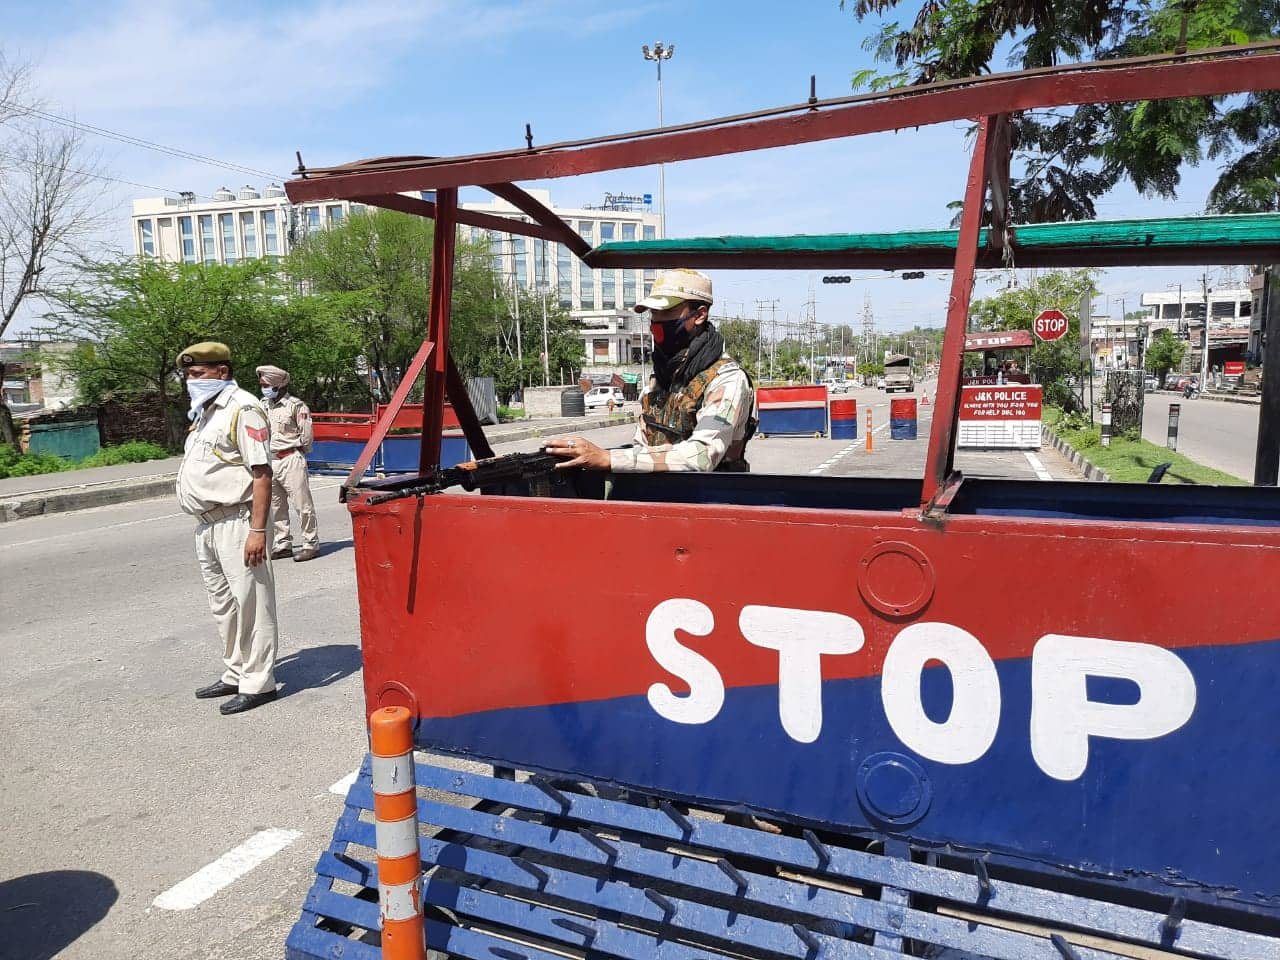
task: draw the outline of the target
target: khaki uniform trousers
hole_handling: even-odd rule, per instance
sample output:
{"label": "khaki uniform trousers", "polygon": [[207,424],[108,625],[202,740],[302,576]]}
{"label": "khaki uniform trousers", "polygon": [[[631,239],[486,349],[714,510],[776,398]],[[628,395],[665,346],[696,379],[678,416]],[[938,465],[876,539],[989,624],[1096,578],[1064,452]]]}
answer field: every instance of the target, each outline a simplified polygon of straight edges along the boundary
{"label": "khaki uniform trousers", "polygon": [[245,505],[233,513],[230,507],[226,516],[197,526],[196,550],[214,619],[224,644],[224,683],[237,686],[241,694],[256,694],[276,690],[274,671],[278,642],[275,585],[268,544],[268,558],[256,567],[245,567],[244,547],[250,528],[249,507]]}
{"label": "khaki uniform trousers", "polygon": [[292,537],[290,527],[290,507],[299,514],[302,549],[313,549],[319,546],[316,513],[309,485],[306,459],[302,453],[296,450],[287,456],[273,461],[272,510],[274,520],[273,551],[292,546]]}

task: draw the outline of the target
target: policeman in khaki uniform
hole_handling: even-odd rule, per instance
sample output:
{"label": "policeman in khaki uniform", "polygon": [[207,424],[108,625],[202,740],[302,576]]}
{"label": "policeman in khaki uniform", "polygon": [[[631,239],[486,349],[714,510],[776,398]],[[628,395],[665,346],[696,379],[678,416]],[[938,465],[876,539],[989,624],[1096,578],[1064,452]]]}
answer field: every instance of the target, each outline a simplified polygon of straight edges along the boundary
{"label": "policeman in khaki uniform", "polygon": [[240,388],[232,377],[230,349],[222,343],[202,342],[187,348],[177,357],[191,400],[190,427],[177,480],[179,507],[196,518],[196,551],[214,618],[224,643],[224,671],[220,679],[196,691],[196,698],[232,697],[219,708],[224,715],[240,713],[276,699],[275,665],[278,638],[277,633],[275,584],[269,553],[268,523],[271,495],[270,431],[266,412],[254,395]]}
{"label": "policeman in khaki uniform", "polygon": [[[270,421],[273,462],[272,508],[274,527],[272,558],[277,559],[292,555],[293,560],[301,563],[317,556],[319,546],[316,513],[310,489],[305,454],[311,451],[313,440],[313,427],[310,411],[302,400],[288,392],[290,373],[276,366],[264,364],[256,369]],[[290,506],[299,514],[302,542],[302,549],[293,551],[289,516]]]}

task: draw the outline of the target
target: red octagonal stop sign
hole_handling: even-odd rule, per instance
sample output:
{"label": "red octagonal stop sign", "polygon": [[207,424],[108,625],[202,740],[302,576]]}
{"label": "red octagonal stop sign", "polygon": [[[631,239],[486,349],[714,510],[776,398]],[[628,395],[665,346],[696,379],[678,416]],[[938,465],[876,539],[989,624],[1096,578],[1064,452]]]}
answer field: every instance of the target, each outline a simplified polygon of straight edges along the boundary
{"label": "red octagonal stop sign", "polygon": [[1036,317],[1033,326],[1034,333],[1041,339],[1047,341],[1056,340],[1064,336],[1068,329],[1069,323],[1067,316],[1060,311],[1051,309],[1042,312]]}

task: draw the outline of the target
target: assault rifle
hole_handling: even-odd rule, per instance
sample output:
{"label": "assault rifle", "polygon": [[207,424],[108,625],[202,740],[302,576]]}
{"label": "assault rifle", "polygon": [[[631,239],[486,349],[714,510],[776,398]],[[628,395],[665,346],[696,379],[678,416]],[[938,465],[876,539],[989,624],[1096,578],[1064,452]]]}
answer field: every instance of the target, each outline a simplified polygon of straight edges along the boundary
{"label": "assault rifle", "polygon": [[[439,493],[450,487],[460,486],[467,491],[479,491],[489,495],[585,498],[599,498],[603,496],[603,475],[598,475],[593,486],[586,471],[576,468],[567,470],[556,467],[563,459],[543,452],[518,453],[462,463],[452,467],[439,469],[411,484],[371,496],[367,502],[371,505],[405,497]],[[599,494],[593,492],[594,487],[599,487]]]}

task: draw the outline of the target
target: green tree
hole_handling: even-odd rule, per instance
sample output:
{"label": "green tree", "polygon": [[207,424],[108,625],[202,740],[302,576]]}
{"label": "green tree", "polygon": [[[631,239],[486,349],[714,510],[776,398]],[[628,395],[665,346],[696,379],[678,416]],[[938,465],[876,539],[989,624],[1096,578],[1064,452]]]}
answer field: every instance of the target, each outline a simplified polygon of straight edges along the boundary
{"label": "green tree", "polygon": [[[1094,219],[1095,199],[1127,178],[1143,194],[1173,198],[1184,166],[1211,159],[1225,164],[1206,201],[1209,209],[1228,213],[1280,210],[1280,91],[1263,91],[1240,97],[1194,98],[1097,105],[1020,113],[1014,119],[1015,168],[1011,186],[1011,207],[1016,223]],[[924,0],[909,24],[889,19],[902,0],[854,0],[849,4],[856,18],[886,17],[865,45],[879,61],[893,65],[887,74],[868,69],[855,74],[852,85],[878,88],[972,76],[992,71],[997,46],[1011,46],[1010,66],[1026,69],[1088,59],[1099,60],[1226,46],[1280,37],[1280,0]]]}
{"label": "green tree", "polygon": [[1154,373],[1160,383],[1163,383],[1168,372],[1180,366],[1188,345],[1178,338],[1169,329],[1163,329],[1154,333],[1144,358],[1146,369]]}
{"label": "green tree", "polygon": [[[310,234],[294,247],[284,267],[289,277],[323,304],[327,314],[346,322],[360,346],[359,354],[369,374],[363,386],[371,400],[388,402],[428,331],[434,223],[428,219],[370,207],[364,213],[353,213],[338,224]],[[514,333],[514,305],[510,301],[510,291],[495,271],[491,256],[482,244],[459,243],[456,250],[450,329],[450,352],[464,376],[483,374],[503,378],[509,365],[497,359]],[[524,351],[532,363],[525,382],[536,372],[541,383],[541,302],[528,294],[521,299],[521,336],[533,349]],[[559,323],[561,310],[549,307],[549,323]],[[537,337],[530,342],[527,326],[536,323]],[[562,355],[552,351],[553,364]]]}
{"label": "green tree", "polygon": [[724,338],[728,354],[741,364],[754,379],[759,379],[759,372],[757,368],[757,361],[760,350],[757,323],[753,320],[737,318],[727,318],[715,320],[716,327]]}
{"label": "green tree", "polygon": [[1079,306],[1083,298],[1096,294],[1096,271],[1079,269],[1050,271],[1038,274],[1029,284],[1000,292],[994,296],[973,301],[970,308],[971,329],[982,331],[1017,330],[1031,331],[1036,316],[1045,309],[1058,309],[1069,317],[1068,333],[1054,342],[1037,342],[1030,355],[1030,374],[1045,388],[1045,400],[1069,411],[1078,408],[1079,400],[1067,382],[1068,376],[1081,376],[1083,366],[1080,356]]}
{"label": "green tree", "polygon": [[49,332],[63,339],[80,341],[64,363],[78,381],[81,401],[98,402],[110,395],[153,396],[170,427],[170,445],[177,450],[185,430],[185,413],[189,406],[175,362],[181,350],[197,340],[219,340],[231,346],[236,377],[247,389],[257,389],[253,368],[262,363],[275,363],[292,371],[294,391],[310,400],[324,396],[344,370],[353,377],[356,344],[337,320],[312,298],[296,297],[267,261],[255,260],[232,266],[161,263],[149,258],[131,258],[83,265],[76,280],[49,294],[53,308],[46,317]]}

